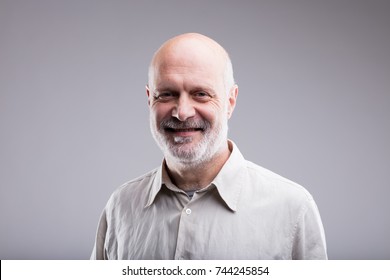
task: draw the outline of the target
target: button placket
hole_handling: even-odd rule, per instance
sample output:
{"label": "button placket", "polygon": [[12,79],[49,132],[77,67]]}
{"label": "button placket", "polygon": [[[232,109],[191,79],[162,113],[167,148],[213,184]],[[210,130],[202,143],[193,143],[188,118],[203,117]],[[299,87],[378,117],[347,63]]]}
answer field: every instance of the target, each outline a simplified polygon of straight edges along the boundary
{"label": "button placket", "polygon": [[192,209],[188,207],[188,205],[182,209],[179,223],[178,234],[175,253],[175,259],[186,259],[185,253],[186,241],[190,232],[189,228],[191,228],[190,224],[192,223],[191,220]]}

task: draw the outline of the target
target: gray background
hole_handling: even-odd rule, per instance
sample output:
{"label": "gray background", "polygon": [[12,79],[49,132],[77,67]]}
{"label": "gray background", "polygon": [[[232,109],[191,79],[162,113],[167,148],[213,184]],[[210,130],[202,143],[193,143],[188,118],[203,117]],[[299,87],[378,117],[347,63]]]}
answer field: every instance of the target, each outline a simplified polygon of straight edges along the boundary
{"label": "gray background", "polygon": [[390,167],[390,109],[390,1],[290,1],[174,1],[0,0],[0,259],[89,259],[99,216],[110,194],[121,184],[148,171],[160,164],[162,157],[149,132],[147,101],[144,87],[147,81],[147,68],[152,54],[163,41],[177,34],[195,31],[210,36],[219,42],[230,52],[240,90],[237,107],[230,124],[230,137],[236,142],[246,158],[304,185],[314,196],[320,209],[327,236],[330,259],[390,259],[389,179]]}

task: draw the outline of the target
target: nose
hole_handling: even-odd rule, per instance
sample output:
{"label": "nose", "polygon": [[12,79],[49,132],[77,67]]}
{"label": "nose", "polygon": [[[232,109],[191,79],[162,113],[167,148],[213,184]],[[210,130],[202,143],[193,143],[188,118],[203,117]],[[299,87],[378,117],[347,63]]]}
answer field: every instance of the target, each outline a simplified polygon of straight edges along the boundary
{"label": "nose", "polygon": [[177,100],[176,106],[173,108],[172,112],[172,116],[176,118],[181,121],[184,121],[190,118],[195,116],[195,109],[193,105],[192,101],[190,97],[184,94],[181,94],[181,95]]}

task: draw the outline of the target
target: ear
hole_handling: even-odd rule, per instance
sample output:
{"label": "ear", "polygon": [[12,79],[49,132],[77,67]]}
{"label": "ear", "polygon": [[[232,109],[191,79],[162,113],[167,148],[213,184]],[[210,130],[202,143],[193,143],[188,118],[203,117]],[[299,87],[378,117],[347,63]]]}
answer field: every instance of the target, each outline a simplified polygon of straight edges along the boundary
{"label": "ear", "polygon": [[148,106],[150,106],[150,96],[151,98],[150,94],[150,90],[148,86],[149,85],[145,85],[147,98],[148,98]]}
{"label": "ear", "polygon": [[229,92],[228,101],[228,108],[227,112],[228,114],[228,118],[229,120],[235,108],[237,98],[238,94],[238,85],[236,84],[234,85],[233,85]]}

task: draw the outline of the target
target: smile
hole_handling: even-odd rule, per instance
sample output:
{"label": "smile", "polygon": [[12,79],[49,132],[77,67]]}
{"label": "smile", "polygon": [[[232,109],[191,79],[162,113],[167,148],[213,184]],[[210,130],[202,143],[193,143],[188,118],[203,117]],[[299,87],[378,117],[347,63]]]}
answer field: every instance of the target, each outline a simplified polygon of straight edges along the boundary
{"label": "smile", "polygon": [[166,131],[172,133],[183,133],[188,132],[203,131],[203,129],[201,128],[181,128],[179,129],[167,127],[163,129]]}

